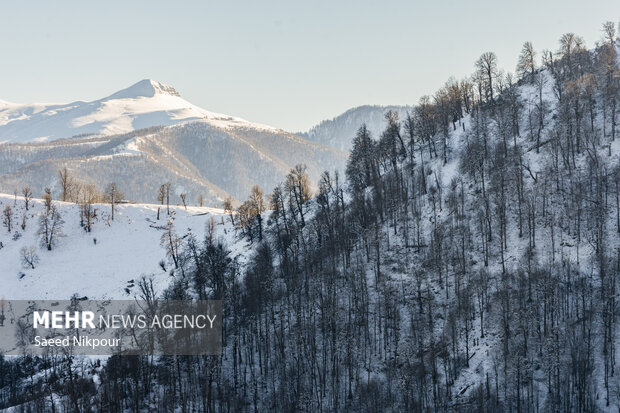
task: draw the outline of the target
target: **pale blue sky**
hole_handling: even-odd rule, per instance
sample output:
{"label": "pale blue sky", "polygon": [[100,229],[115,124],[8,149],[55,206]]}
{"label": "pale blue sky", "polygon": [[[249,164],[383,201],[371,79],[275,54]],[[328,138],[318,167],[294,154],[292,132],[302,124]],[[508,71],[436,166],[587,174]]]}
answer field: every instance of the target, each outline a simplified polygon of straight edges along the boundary
{"label": "pale blue sky", "polygon": [[414,104],[423,94],[432,94],[451,74],[459,78],[472,73],[474,60],[484,51],[495,51],[501,67],[513,71],[522,43],[530,39],[538,51],[547,48],[555,50],[561,34],[571,31],[583,36],[590,48],[599,38],[603,21],[620,19],[620,5],[617,0],[587,2],[570,0],[557,1],[531,0],[506,2],[483,0],[454,2],[442,1],[236,1],[66,1],[3,1],[0,10],[0,99],[21,103],[90,100],[105,96],[145,78],[150,78],[173,85],[187,100],[208,110],[225,113],[295,131],[304,130],[323,119],[331,118],[352,107],[364,104]]}

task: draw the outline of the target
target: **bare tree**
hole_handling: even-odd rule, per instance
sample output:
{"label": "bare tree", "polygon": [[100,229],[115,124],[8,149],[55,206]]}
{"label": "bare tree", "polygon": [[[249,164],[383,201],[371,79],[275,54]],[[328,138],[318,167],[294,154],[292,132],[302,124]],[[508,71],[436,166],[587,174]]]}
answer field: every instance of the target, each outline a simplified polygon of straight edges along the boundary
{"label": "bare tree", "polygon": [[200,207],[203,207],[204,203],[204,197],[201,193],[198,198],[198,203]]}
{"label": "bare tree", "polygon": [[616,32],[614,22],[606,22],[603,26],[603,46],[600,51],[600,62],[603,75],[603,79],[602,83],[604,92],[603,109],[603,133],[606,134],[606,127],[607,117],[611,117],[611,140],[614,141],[616,134],[617,118],[616,114],[617,110],[618,92],[620,88],[620,70],[618,62],[618,54],[615,46]]}
{"label": "bare tree", "polygon": [[112,182],[107,186],[105,194],[106,200],[110,203],[111,209],[111,219],[114,220],[115,206],[124,196],[123,192],[120,191],[116,183]]}
{"label": "bare tree", "polygon": [[160,240],[161,246],[165,248],[167,256],[171,258],[175,266],[175,268],[179,268],[179,257],[182,241],[176,234],[172,220],[169,220],[166,226],[165,231]]}
{"label": "bare tree", "polygon": [[68,172],[66,166],[58,171],[59,179],[61,187],[61,199],[64,203],[69,199],[71,191],[71,179]]}
{"label": "bare tree", "polygon": [[159,186],[158,192],[157,199],[160,203],[163,206],[165,199],[165,185],[163,184]]}
{"label": "bare tree", "polygon": [[183,205],[185,210],[187,210],[187,203],[186,205],[187,194],[185,193],[181,193],[180,196]]}
{"label": "bare tree", "polygon": [[567,68],[569,78],[572,79],[577,76],[575,55],[585,49],[585,43],[583,38],[572,33],[565,33],[560,40],[560,44],[559,53],[562,58],[563,67]]}
{"label": "bare tree", "polygon": [[25,186],[22,191],[22,194],[24,198],[24,203],[26,211],[27,210],[29,210],[30,200],[31,202],[32,196],[32,191],[30,187],[29,186]]}
{"label": "bare tree", "polygon": [[285,188],[289,194],[291,210],[300,215],[300,223],[303,228],[305,225],[305,220],[303,206],[311,199],[310,180],[308,175],[306,172],[307,166],[299,164],[292,168],[286,178],[285,184]]}
{"label": "bare tree", "polygon": [[170,215],[170,198],[171,184],[172,183],[168,182],[163,185],[163,192],[165,199],[167,210],[167,214]]}
{"label": "bare tree", "polygon": [[[237,227],[242,230],[243,234],[248,236],[252,242],[256,234],[258,237],[259,241],[261,241],[263,236],[262,232],[263,232],[262,214],[265,210],[264,194],[262,190],[258,185],[254,185],[251,193],[247,200],[240,205],[237,209]],[[232,203],[224,206],[228,210],[232,207]]]}
{"label": "bare tree", "polygon": [[228,213],[230,217],[231,222],[233,226],[235,225],[234,218],[234,210],[232,198],[233,197],[229,196],[224,200],[223,205],[223,207],[224,211]]}
{"label": "bare tree", "polygon": [[517,67],[517,73],[521,78],[528,76],[530,77],[530,81],[533,81],[534,79],[536,67],[536,53],[531,42],[528,41],[524,43],[518,62]]}
{"label": "bare tree", "polygon": [[3,215],[3,225],[7,228],[8,232],[11,232],[12,228],[13,219],[13,215],[12,208],[8,205],[4,208]]}
{"label": "bare tree", "polygon": [[35,270],[35,265],[38,264],[39,260],[35,247],[31,245],[31,246],[27,247],[25,246],[21,248],[20,252],[22,264],[24,268],[30,267]]}
{"label": "bare tree", "polygon": [[44,201],[44,205],[46,213],[49,213],[52,203],[52,197],[50,188],[46,187],[42,196],[42,198]]}
{"label": "bare tree", "polygon": [[262,241],[263,235],[262,213],[265,211],[264,194],[262,189],[258,185],[254,185],[250,197],[250,202],[253,210],[252,214],[256,217],[259,231],[259,241]]}
{"label": "bare tree", "polygon": [[38,233],[41,237],[41,246],[51,251],[53,247],[57,244],[58,238],[63,237],[62,227],[64,222],[55,205],[51,204],[49,211],[42,213],[39,219],[39,229]]}
{"label": "bare tree", "polygon": [[497,61],[497,56],[492,52],[486,52],[480,56],[476,63],[476,67],[481,76],[485,79],[485,94],[487,101],[494,102],[494,97],[493,93],[494,91],[494,80],[496,77],[498,72]]}
{"label": "bare tree", "polygon": [[91,232],[92,226],[93,221],[96,216],[97,210],[94,205],[101,197],[100,193],[96,186],[92,184],[88,184],[83,187],[82,194],[82,200],[80,204],[80,210],[81,212],[80,217],[82,226],[87,232]]}
{"label": "bare tree", "polygon": [[83,183],[75,180],[73,180],[70,187],[70,194],[69,199],[77,204],[79,204],[81,196],[85,186]]}

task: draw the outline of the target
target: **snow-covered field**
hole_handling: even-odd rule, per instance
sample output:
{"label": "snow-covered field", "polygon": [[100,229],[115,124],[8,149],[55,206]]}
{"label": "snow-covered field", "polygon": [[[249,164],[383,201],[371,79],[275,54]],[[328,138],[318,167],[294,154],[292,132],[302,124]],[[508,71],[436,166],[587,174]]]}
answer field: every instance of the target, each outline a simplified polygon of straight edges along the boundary
{"label": "snow-covered field", "polygon": [[[143,276],[151,276],[160,292],[170,282],[170,275],[158,264],[162,259],[166,261],[166,253],[160,242],[164,227],[170,218],[178,235],[183,236],[191,232],[198,240],[202,240],[208,223],[213,218],[217,237],[222,237],[228,246],[234,249],[243,248],[243,242],[235,243],[234,231],[223,210],[199,207],[171,206],[171,216],[167,217],[166,206],[147,204],[120,204],[115,207],[115,220],[111,221],[110,204],[96,204],[97,216],[89,234],[80,225],[80,207],[75,204],[54,201],[64,221],[63,230],[64,235],[51,252],[40,246],[39,219],[44,207],[42,199],[34,199],[26,212],[23,198],[0,193],[0,209],[3,219],[6,206],[10,206],[13,213],[13,227],[10,234],[4,225],[0,226],[0,282],[0,295],[7,299],[68,299],[74,294],[92,299],[120,299],[132,297],[135,291],[132,287]],[[20,250],[34,245],[39,260],[34,269],[23,265]],[[26,229],[21,228],[24,212],[26,216]],[[160,221],[156,219],[160,207]],[[168,271],[171,265],[166,264]]]}

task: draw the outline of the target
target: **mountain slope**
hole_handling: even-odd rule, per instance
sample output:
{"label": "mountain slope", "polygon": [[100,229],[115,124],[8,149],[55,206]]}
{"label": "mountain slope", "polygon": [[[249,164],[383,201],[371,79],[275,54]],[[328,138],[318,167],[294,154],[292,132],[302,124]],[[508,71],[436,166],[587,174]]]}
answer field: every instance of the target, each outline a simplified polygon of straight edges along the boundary
{"label": "mountain slope", "polygon": [[209,112],[184,100],[173,87],[147,79],[99,100],[66,104],[41,104],[21,105],[0,101],[0,190],[10,193],[29,185],[37,196],[48,186],[56,193],[60,190],[57,177],[58,170],[66,167],[74,179],[86,184],[94,184],[101,190],[112,180],[120,185],[128,199],[138,202],[156,202],[158,187],[167,181],[173,184],[173,202],[180,202],[179,195],[185,193],[190,204],[202,196],[209,205],[219,204],[228,194],[239,200],[245,198],[254,184],[258,184],[267,192],[280,182],[292,167],[300,163],[306,164],[311,178],[316,181],[324,170],[342,170],[346,160],[346,152],[323,146],[282,130],[230,116]]}
{"label": "mountain slope", "polygon": [[386,112],[390,110],[397,112],[401,121],[405,118],[408,112],[413,108],[409,106],[386,106],[366,105],[353,108],[330,120],[324,120],[306,132],[300,133],[300,136],[317,143],[342,150],[350,150],[352,140],[361,124],[365,123],[374,138],[378,138],[385,128],[386,124],[384,117]]}
{"label": "mountain slope", "polygon": [[125,193],[127,198],[137,202],[156,202],[158,187],[165,182],[171,182],[173,187],[172,202],[180,202],[180,193],[186,193],[189,204],[195,204],[201,194],[208,205],[219,204],[228,194],[241,201],[248,195],[252,186],[256,183],[268,192],[280,182],[294,165],[304,163],[312,180],[316,181],[324,170],[341,170],[346,160],[346,152],[322,146],[281,130],[265,129],[229,125],[225,127],[215,126],[207,119],[188,123],[166,127],[154,127],[119,135],[57,140],[52,142],[0,145],[0,190],[9,193],[29,185],[37,196],[49,186],[56,195],[60,192],[57,171],[66,167],[73,178],[84,183],[92,183],[102,189],[110,182],[116,182]]}
{"label": "mountain slope", "polygon": [[87,134],[104,135],[118,134],[153,126],[171,125],[181,122],[196,120],[204,120],[212,125],[221,127],[242,126],[271,130],[276,129],[269,126],[251,123],[240,118],[207,111],[184,100],[173,87],[149,79],[145,79],[129,87],[104,98],[89,102],[78,101],[66,104],[18,104],[0,101],[0,142],[16,142],[45,141]]}

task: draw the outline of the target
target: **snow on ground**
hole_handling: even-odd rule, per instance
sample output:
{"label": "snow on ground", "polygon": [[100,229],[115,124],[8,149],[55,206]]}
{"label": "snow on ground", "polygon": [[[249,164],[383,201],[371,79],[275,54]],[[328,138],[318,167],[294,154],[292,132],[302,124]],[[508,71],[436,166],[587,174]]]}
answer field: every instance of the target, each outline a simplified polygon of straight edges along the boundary
{"label": "snow on ground", "polygon": [[[169,273],[163,271],[159,264],[160,260],[166,260],[165,250],[160,244],[160,239],[168,219],[165,206],[149,204],[120,204],[115,207],[115,220],[111,221],[109,204],[96,204],[97,217],[89,234],[80,225],[80,210],[78,205],[54,201],[64,221],[63,231],[65,235],[51,252],[40,247],[40,238],[37,234],[39,217],[44,207],[42,200],[34,200],[27,213],[22,198],[0,193],[0,212],[4,218],[4,209],[9,205],[13,210],[14,227],[10,234],[5,226],[0,226],[0,240],[3,246],[0,250],[0,295],[7,299],[68,299],[74,294],[92,299],[128,299],[137,291],[132,285],[136,284],[142,275],[152,275],[158,292],[162,291],[171,279]],[[242,253],[245,248],[245,242],[236,240],[233,229],[222,210],[202,207],[171,206],[172,218],[177,235],[182,236],[190,232],[201,242],[208,224],[213,217],[217,237],[221,237],[233,251],[233,255]],[[33,269],[22,266],[20,249],[35,245],[40,262]],[[25,211],[27,217],[25,230],[21,229],[22,218]],[[157,207],[161,208],[159,222],[157,218]],[[21,235],[17,240],[13,239],[17,232]],[[166,266],[169,271],[171,267],[167,262]]]}

